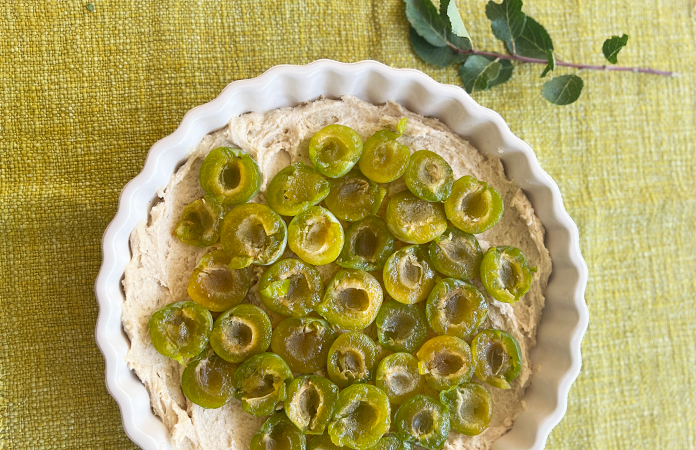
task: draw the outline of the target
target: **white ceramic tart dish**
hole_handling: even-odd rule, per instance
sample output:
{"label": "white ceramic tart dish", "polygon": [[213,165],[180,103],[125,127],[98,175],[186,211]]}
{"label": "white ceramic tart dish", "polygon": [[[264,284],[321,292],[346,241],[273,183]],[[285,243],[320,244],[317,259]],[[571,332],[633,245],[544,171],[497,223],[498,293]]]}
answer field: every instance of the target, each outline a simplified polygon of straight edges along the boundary
{"label": "white ceramic tart dish", "polygon": [[523,190],[545,230],[544,242],[554,264],[545,292],[545,305],[537,329],[537,342],[529,356],[534,371],[523,398],[523,409],[508,432],[494,443],[493,449],[541,449],[549,434],[565,413],[568,391],[580,370],[580,342],[587,326],[588,312],[583,298],[588,272],[579,250],[577,229],[565,210],[556,184],[540,167],[531,148],[514,136],[500,116],[476,103],[459,87],[440,84],[419,71],[408,69],[393,69],[372,60],[350,64],[321,60],[305,66],[278,66],[256,78],[232,83],[214,100],[187,113],[177,131],[153,145],[143,171],[124,188],[116,216],[105,232],[103,240],[103,263],[96,284],[96,293],[100,308],[96,331],[96,340],[106,360],[106,385],[120,406],[125,431],[134,442],[146,450],[172,448],[169,431],[153,412],[146,388],[125,362],[130,343],[123,329],[121,319],[125,297],[122,285],[125,268],[132,257],[128,239],[138,223],[146,219],[159,192],[206,135],[225,126],[231,118],[249,112],[263,112],[296,105],[323,97],[336,99],[349,95],[376,105],[392,101],[417,114],[438,119],[486,156],[497,158],[502,162],[507,177]]}

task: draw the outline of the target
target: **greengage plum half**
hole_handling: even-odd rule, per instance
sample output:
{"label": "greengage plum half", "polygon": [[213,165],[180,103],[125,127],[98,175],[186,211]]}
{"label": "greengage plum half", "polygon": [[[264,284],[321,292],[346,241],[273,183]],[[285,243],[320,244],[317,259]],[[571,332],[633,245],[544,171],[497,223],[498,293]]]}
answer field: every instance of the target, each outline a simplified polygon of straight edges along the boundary
{"label": "greengage plum half", "polygon": [[388,397],[382,390],[374,386],[366,384],[354,384],[341,391],[339,395],[334,416],[328,427],[328,432],[332,441],[336,445],[349,447],[354,450],[365,450],[377,444],[382,437],[389,431],[391,420],[391,411]]}
{"label": "greengage plum half", "polygon": [[297,162],[281,170],[271,181],[267,190],[267,200],[270,207],[280,214],[286,216],[294,216],[309,207],[316,205],[326,198],[329,193],[330,187],[329,182],[316,169],[301,162]]}
{"label": "greengage plum half", "polygon": [[306,375],[294,379],[289,386],[288,395],[284,403],[284,409],[289,418],[304,434],[319,435],[323,434],[334,413],[339,391],[338,387],[328,379],[320,376],[312,375]]}
{"label": "greengage plum half", "polygon": [[358,161],[363,151],[363,142],[359,135],[353,130],[346,126],[338,124],[333,124],[325,127],[313,135],[309,142],[309,156],[318,171],[324,175],[331,178],[338,178],[348,173]]}
{"label": "greengage plum half", "polygon": [[337,258],[343,248],[344,240],[344,231],[338,219],[328,210],[320,206],[313,206],[303,211],[294,217],[288,226],[289,244],[290,249],[304,261],[310,264],[317,265],[329,264]]}
{"label": "greengage plum half", "polygon": [[314,317],[304,317],[300,318],[288,318],[279,323],[273,332],[271,343],[272,351],[284,359],[292,371],[307,374],[315,372],[325,367],[330,347],[337,337],[330,324],[325,320]]}
{"label": "greengage plum half", "polygon": [[407,118],[402,118],[397,125],[397,132],[387,129],[378,131],[365,141],[363,148],[363,152],[358,164],[361,172],[368,178],[377,183],[387,183],[395,180],[403,175],[408,164],[411,152],[407,146],[397,142],[397,139],[402,136],[406,128]]}
{"label": "greengage plum half", "polygon": [[211,313],[195,302],[189,301],[182,301],[166,305],[151,315],[148,324],[152,344],[158,352],[183,364],[185,358],[190,358],[197,355],[207,346],[213,325],[213,321]]}
{"label": "greengage plum half", "polygon": [[241,269],[252,264],[265,265],[271,264],[278,260],[284,252],[288,235],[286,225],[280,215],[267,206],[259,203],[247,203],[235,207],[226,214],[223,220],[220,240],[224,251],[231,257],[230,268]]}
{"label": "greengage plum half", "polygon": [[265,312],[255,305],[247,304],[241,304],[230,309],[219,316],[215,321],[210,338],[210,344],[218,355],[229,362],[240,363],[257,354],[265,352],[270,345],[272,328],[270,319]]}
{"label": "greengage plum half", "polygon": [[260,284],[260,297],[264,305],[273,312],[286,316],[299,317],[306,315],[312,311],[315,305],[320,302],[324,291],[324,286],[319,272],[312,266],[298,259],[282,259],[275,263],[264,272]]}
{"label": "greengage plum half", "polygon": [[261,186],[262,180],[262,174],[256,162],[251,156],[239,149],[227,147],[219,147],[210,151],[204,160],[200,169],[199,178],[202,188],[211,195],[220,203],[224,205],[238,205],[246,202],[257,194]]}
{"label": "greengage plum half", "polygon": [[408,191],[402,191],[391,197],[387,206],[386,217],[388,228],[397,239],[410,244],[424,244],[440,236],[447,228],[447,219],[443,205],[439,203],[425,201],[417,197]]}
{"label": "greengage plum half", "polygon": [[365,328],[375,320],[383,301],[383,291],[377,279],[369,273],[361,270],[345,269],[337,273],[327,285],[322,301],[316,305],[315,310],[331,323],[345,330],[360,330]]}
{"label": "greengage plum half", "polygon": [[393,251],[394,245],[394,238],[384,221],[375,215],[370,215],[359,221],[352,223],[345,233],[345,242],[339,257],[336,262],[340,267],[369,271],[382,270],[386,261]]}

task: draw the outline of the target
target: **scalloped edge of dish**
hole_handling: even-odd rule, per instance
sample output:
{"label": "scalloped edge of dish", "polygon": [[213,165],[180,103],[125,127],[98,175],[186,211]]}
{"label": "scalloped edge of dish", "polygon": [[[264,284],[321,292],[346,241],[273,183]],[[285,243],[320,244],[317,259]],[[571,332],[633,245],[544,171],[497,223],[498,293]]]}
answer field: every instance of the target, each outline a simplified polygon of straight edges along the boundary
{"label": "scalloped edge of dish", "polygon": [[553,180],[540,166],[532,149],[513,134],[500,115],[478,104],[459,86],[441,84],[416,69],[395,69],[375,61],[344,63],[328,60],[319,60],[304,66],[285,65],[275,66],[258,77],[230,83],[215,100],[190,110],[173,133],[155,143],[149,152],[143,170],[125,186],[120,195],[118,211],[104,233],[102,244],[103,262],[95,284],[95,291],[99,307],[95,338],[106,362],[106,386],[119,405],[126,434],[138,445],[147,450],[164,450],[172,448],[167,430],[159,418],[153,414],[147,389],[128,367],[124,358],[130,345],[121,324],[121,308],[124,298],[121,283],[125,267],[130,259],[129,236],[138,221],[147,219],[152,201],[179,165],[207,134],[224,126],[232,116],[252,111],[265,111],[294,105],[321,97],[338,98],[344,95],[352,95],[369,102],[379,104],[392,100],[419,114],[438,118],[482,152],[501,159],[507,175],[525,192],[546,230],[545,243],[552,257],[553,269],[545,294],[546,301],[537,332],[537,343],[530,354],[535,372],[525,394],[526,410],[519,415],[511,430],[495,442],[493,449],[542,449],[553,427],[559,423],[566,411],[568,393],[581,368],[581,341],[590,319],[584,296],[588,274],[587,267],[580,253],[578,229],[564,208],[560,190]]}

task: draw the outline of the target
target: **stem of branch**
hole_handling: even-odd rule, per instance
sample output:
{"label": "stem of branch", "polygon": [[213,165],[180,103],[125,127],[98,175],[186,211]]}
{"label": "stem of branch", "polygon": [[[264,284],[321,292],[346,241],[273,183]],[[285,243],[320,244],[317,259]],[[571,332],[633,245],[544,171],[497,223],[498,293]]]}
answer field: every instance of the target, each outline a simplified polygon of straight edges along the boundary
{"label": "stem of branch", "polygon": [[[584,70],[620,71],[651,74],[663,76],[679,76],[677,72],[662,71],[649,68],[637,68],[608,65],[589,65],[572,63],[556,60],[556,65],[559,66],[571,67]],[[455,52],[462,54],[466,54],[486,56],[500,59],[504,59],[518,61],[525,63],[545,64],[549,63],[546,59],[542,59],[526,57],[515,54],[511,55],[501,54],[493,52],[480,51],[476,50],[463,50],[452,47]]]}

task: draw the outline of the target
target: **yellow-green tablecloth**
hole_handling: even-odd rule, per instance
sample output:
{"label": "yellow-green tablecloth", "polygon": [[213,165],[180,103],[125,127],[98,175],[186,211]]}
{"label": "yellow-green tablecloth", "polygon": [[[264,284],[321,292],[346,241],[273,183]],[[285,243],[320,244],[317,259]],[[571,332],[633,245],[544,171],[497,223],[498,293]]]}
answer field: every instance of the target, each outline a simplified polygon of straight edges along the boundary
{"label": "yellow-green tablecloth", "polygon": [[[322,57],[351,62],[371,58],[395,67],[415,67],[446,83],[458,83],[455,68],[438,69],[424,64],[411,51],[402,0],[342,1],[197,1],[93,0],[94,12],[86,9],[87,0],[0,1],[0,355],[0,449],[43,449],[136,448],[123,432],[118,407],[104,387],[104,363],[93,339],[97,306],[92,287],[101,262],[100,238],[116,210],[120,189],[142,169],[150,145],[173,131],[187,110],[214,98],[230,81],[256,76],[276,64],[304,64]],[[574,1],[526,0],[525,10],[548,28],[560,59],[602,64],[601,43],[613,34],[629,33],[628,46],[619,54],[619,62],[682,72],[679,78],[622,73],[582,73],[586,87],[578,103],[565,107],[552,106],[541,97],[540,67],[520,66],[510,83],[474,96],[478,102],[501,113],[514,133],[530,144],[544,169],[559,183],[569,213],[577,223],[590,276],[586,297],[592,320],[582,345],[584,368],[570,392],[568,412],[549,437],[548,449],[696,449],[696,145],[696,4],[695,0],[578,0]],[[456,1],[478,48],[501,50],[484,15],[485,0]]]}

